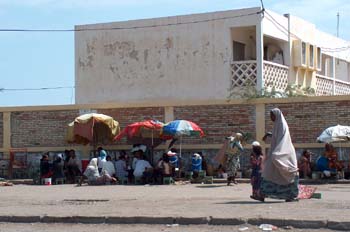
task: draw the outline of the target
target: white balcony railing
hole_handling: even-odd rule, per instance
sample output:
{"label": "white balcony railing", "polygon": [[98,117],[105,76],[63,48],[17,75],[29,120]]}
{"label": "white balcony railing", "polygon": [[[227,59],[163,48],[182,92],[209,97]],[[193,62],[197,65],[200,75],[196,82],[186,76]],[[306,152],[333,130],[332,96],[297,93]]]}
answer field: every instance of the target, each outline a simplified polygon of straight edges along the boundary
{"label": "white balcony railing", "polygon": [[345,81],[337,80],[337,78],[334,82],[334,79],[329,77],[317,74],[316,75],[316,95],[320,96],[333,95],[350,95],[350,83]]}
{"label": "white balcony railing", "polygon": [[265,87],[274,87],[276,90],[283,91],[288,87],[288,79],[289,67],[275,63],[267,61],[264,61],[264,82]]}
{"label": "white balcony railing", "polygon": [[[246,61],[235,61],[231,63],[231,72],[232,70],[231,83],[233,88],[240,87],[251,86],[255,86],[257,82],[257,64],[255,60],[248,60]],[[264,79],[265,87],[275,87],[276,90],[282,91],[286,89],[288,85],[288,76],[289,68],[286,66],[271,62],[267,61],[264,61]]]}
{"label": "white balcony railing", "polygon": [[257,81],[257,64],[255,60],[249,60],[245,61],[235,61],[231,63],[231,69],[232,73],[231,80],[231,85],[233,88],[240,87],[251,86],[255,86]]}

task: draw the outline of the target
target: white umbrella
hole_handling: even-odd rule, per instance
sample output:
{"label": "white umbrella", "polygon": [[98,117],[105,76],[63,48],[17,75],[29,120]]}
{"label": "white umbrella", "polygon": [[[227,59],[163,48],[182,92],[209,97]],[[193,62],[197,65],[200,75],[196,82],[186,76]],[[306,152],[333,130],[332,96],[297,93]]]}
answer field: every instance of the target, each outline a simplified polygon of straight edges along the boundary
{"label": "white umbrella", "polygon": [[323,131],[319,137],[317,139],[318,142],[328,143],[335,142],[339,142],[350,141],[350,126],[346,126],[339,125],[331,127],[330,127]]}

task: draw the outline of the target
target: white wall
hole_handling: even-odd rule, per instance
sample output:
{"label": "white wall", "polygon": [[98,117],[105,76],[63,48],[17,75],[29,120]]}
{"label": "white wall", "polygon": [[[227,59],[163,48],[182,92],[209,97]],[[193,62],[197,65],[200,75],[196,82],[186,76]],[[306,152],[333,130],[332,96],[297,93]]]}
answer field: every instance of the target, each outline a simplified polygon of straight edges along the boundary
{"label": "white wall", "polygon": [[335,73],[336,79],[337,79],[348,82],[350,81],[349,78],[349,66],[347,62],[342,60],[336,60],[335,65]]}
{"label": "white wall", "polygon": [[[77,26],[76,29],[93,28],[100,28],[127,27],[159,25],[151,28],[123,30],[104,30],[76,32],[75,36],[76,82],[76,103],[119,102],[138,102],[184,100],[226,99],[228,95],[228,89],[230,85],[230,62],[232,58],[232,52],[231,27],[244,26],[255,26],[259,18],[258,14],[242,17],[237,16],[258,12],[260,8],[251,8],[242,10],[183,16],[131,21],[116,23]],[[191,22],[193,23],[173,26],[160,26],[164,24]],[[213,21],[198,23],[193,22],[209,19],[221,19]]]}

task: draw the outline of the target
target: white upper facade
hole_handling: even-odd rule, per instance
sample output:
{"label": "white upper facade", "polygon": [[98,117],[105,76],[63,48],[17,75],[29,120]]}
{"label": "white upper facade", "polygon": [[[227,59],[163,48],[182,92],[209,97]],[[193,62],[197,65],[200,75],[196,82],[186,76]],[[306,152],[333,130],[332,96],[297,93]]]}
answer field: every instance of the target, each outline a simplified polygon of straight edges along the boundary
{"label": "white upper facade", "polygon": [[[255,75],[256,83],[264,83],[263,77],[264,69],[263,50],[272,44],[280,49],[283,61],[279,62],[287,72],[287,75],[298,75],[293,67],[293,51],[289,54],[289,41],[300,40],[316,46],[329,49],[322,52],[331,56],[337,56],[347,64],[350,58],[348,50],[336,53],[329,51],[333,48],[349,46],[349,43],[317,30],[314,25],[290,16],[290,27],[292,33],[288,33],[288,18],[269,11],[262,15],[260,8],[250,8],[246,9],[190,15],[89,25],[76,26],[75,41],[75,69],[76,103],[80,104],[89,103],[112,102],[117,103],[142,103],[157,102],[162,103],[176,101],[199,101],[228,99],[228,90],[232,85],[232,63],[235,59],[255,60],[257,69]],[[348,77],[348,73],[342,74],[348,71],[348,65],[343,65],[341,75]],[[234,47],[238,48],[239,52],[234,52]],[[264,58],[269,60],[267,53]],[[291,82],[296,78],[290,77]]]}

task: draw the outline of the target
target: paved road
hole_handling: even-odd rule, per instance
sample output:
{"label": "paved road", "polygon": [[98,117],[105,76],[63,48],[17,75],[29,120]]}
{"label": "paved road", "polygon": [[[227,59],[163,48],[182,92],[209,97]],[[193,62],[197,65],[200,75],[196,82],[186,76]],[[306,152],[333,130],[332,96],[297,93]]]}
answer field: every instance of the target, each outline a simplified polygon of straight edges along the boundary
{"label": "paved road", "polygon": [[289,219],[350,221],[350,185],[345,184],[339,185],[326,185],[318,186],[318,192],[322,192],[322,199],[302,200],[298,202],[288,203],[281,201],[269,200],[265,203],[256,202],[250,199],[250,184],[241,184],[237,186],[228,187],[223,185],[183,185],[161,186],[87,186],[77,187],[73,185],[43,186],[18,185],[11,187],[0,187],[0,216],[14,215],[19,216],[41,216],[45,215],[56,216],[122,216],[128,217],[132,216],[175,217],[191,217],[250,218],[258,217],[278,219]]}
{"label": "paved road", "polygon": [[[112,225],[100,224],[96,225],[92,224],[42,224],[38,223],[32,224],[8,224],[0,223],[0,232],[60,232],[64,231],[87,232],[109,232],[113,231],[134,232],[144,232],[148,231],[157,232],[230,232],[241,231],[238,229],[245,227],[249,228],[245,232],[260,232],[261,230],[256,226],[247,225],[237,226],[208,226],[204,225],[188,226],[177,226],[155,225]],[[306,232],[331,232],[331,230],[316,230],[304,229],[306,230],[292,228],[288,230],[282,229],[274,230],[277,231],[283,231]]]}

